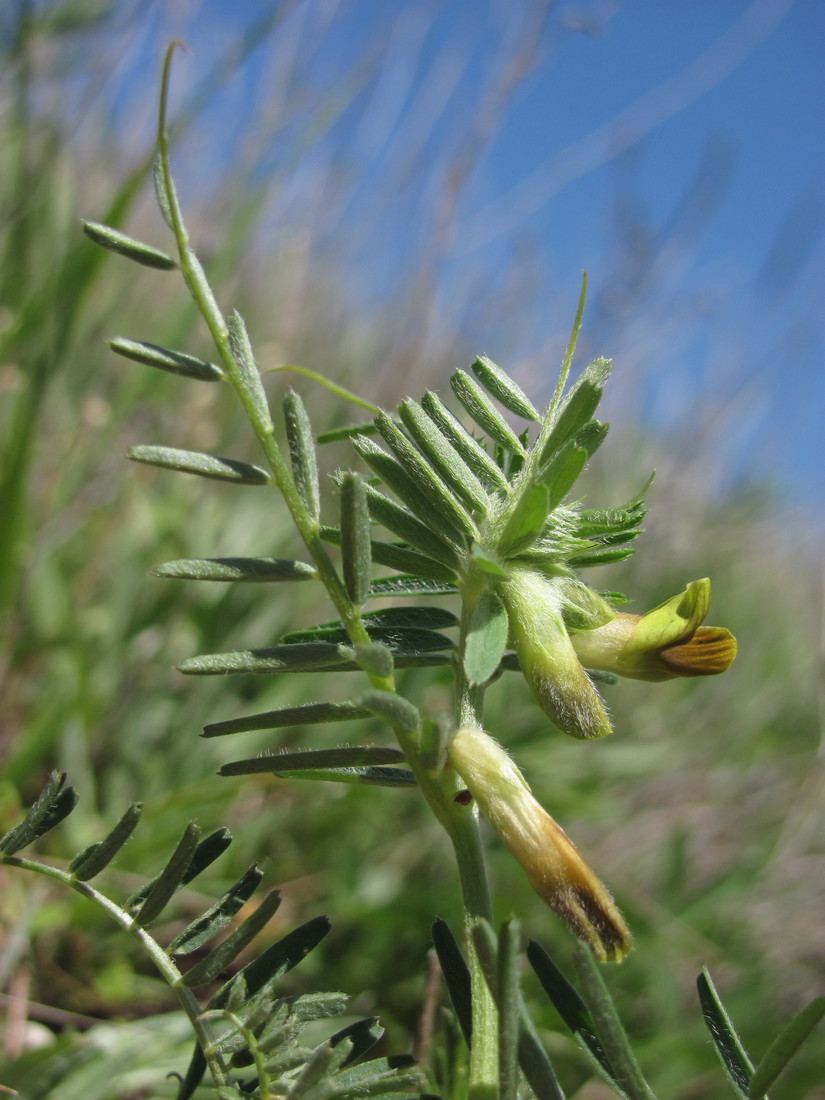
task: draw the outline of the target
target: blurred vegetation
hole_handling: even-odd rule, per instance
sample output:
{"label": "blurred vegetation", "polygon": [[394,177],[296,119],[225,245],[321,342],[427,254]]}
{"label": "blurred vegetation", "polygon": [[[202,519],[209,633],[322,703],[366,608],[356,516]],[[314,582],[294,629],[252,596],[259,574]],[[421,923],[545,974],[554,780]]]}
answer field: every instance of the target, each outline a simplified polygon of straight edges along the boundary
{"label": "blurred vegetation", "polygon": [[[320,911],[331,915],[334,931],[290,981],[350,992],[359,1013],[379,1012],[397,1050],[419,1029],[432,917],[458,922],[460,902],[449,859],[438,859],[439,830],[413,793],[215,776],[220,763],[265,747],[299,747],[296,731],[197,740],[205,722],[318,697],[308,678],[183,679],[172,667],[187,655],[273,641],[291,626],[326,615],[313,586],[265,601],[241,586],[188,586],[146,577],[153,564],[176,557],[295,553],[290,527],[260,508],[253,489],[231,491],[126,465],[121,457],[131,442],[166,442],[254,459],[240,418],[211,391],[112,358],[104,340],[115,333],[205,352],[204,335],[174,274],[139,274],[83,241],[77,218],[96,217],[163,244],[160,220],[148,212],[150,137],[138,148],[116,135],[109,76],[124,40],[142,29],[137,5],[20,2],[3,10],[0,91],[0,615],[0,828],[10,825],[53,767],[65,770],[84,798],[47,855],[57,861],[104,833],[132,797],[146,802],[142,827],[129,847],[129,873],[150,874],[193,815],[207,830],[228,823],[237,837],[233,849],[202,887],[222,891],[251,859],[264,859],[285,897],[273,934]],[[821,729],[821,543],[766,485],[720,490],[710,433],[726,433],[725,413],[709,409],[687,438],[651,440],[618,399],[608,464],[600,456],[587,476],[595,499],[623,502],[657,469],[641,553],[602,583],[631,593],[639,610],[680,589],[687,578],[709,575],[715,588],[710,620],[731,627],[741,646],[734,669],[718,681],[610,688],[616,733],[603,745],[573,743],[538,722],[525,685],[508,678],[489,694],[488,728],[503,732],[536,792],[611,886],[635,933],[636,951],[608,977],[644,1068],[663,1094],[685,1100],[717,1094],[719,1069],[699,1016],[694,980],[709,965],[750,1052],[761,1055],[784,1020],[821,989],[825,950],[818,919],[825,903]],[[262,180],[272,137],[298,122],[310,138],[288,145],[295,165],[315,151],[326,129],[356,98],[378,63],[368,47],[349,80],[322,90],[283,82],[284,102],[249,117],[234,170],[218,158],[207,185],[198,180],[197,150],[223,136],[202,130],[218,85],[236,75],[291,6],[273,4],[253,36],[231,41],[197,86],[178,117],[181,180],[193,193],[189,219],[219,295],[243,310],[263,366],[299,362],[387,404],[422,389],[478,349],[464,346],[464,298],[452,330],[427,277],[443,260],[438,233],[382,311],[352,317],[346,288],[347,251],[318,246],[310,224],[272,235],[272,201],[290,165]],[[0,894],[0,967],[7,1013],[5,1078],[31,1038],[59,1036],[26,1096],[160,1095],[162,1072],[181,1066],[186,1040],[162,1014],[174,1008],[126,942],[81,900],[6,873]],[[569,956],[570,937],[530,892],[517,865],[493,846],[489,863],[500,918],[517,909],[525,929],[561,958]],[[560,1075],[583,1085],[590,1072],[531,979],[526,990]],[[825,1064],[811,1043],[772,1090],[774,1100],[821,1096]],[[401,690],[435,712],[447,701],[437,671],[406,672]],[[301,382],[317,430],[353,420],[352,410]],[[603,302],[582,332],[597,331],[604,351],[619,319]],[[132,74],[125,87],[154,103],[155,76]],[[516,278],[495,312],[513,328]],[[312,748],[348,738],[347,726],[321,728]],[[20,1002],[48,1031],[20,1028]],[[329,469],[345,459],[344,444],[329,447]],[[358,734],[379,742],[386,735],[378,723]],[[140,1018],[140,1033],[113,1023]]]}

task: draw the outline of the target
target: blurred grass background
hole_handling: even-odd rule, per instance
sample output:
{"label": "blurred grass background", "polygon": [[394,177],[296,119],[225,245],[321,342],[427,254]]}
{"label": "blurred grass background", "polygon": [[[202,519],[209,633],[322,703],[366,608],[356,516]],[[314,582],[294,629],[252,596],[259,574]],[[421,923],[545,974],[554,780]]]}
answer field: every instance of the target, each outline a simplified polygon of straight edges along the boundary
{"label": "blurred grass background", "polygon": [[[146,802],[142,825],[109,880],[125,893],[157,868],[191,816],[208,830],[227,823],[237,840],[201,888],[221,892],[252,859],[263,859],[285,898],[272,934],[323,911],[334,920],[330,939],[291,976],[296,989],[339,987],[355,997],[355,1012],[381,1014],[391,1049],[406,1049],[419,1023],[432,917],[460,920],[457,884],[438,827],[411,793],[215,776],[219,764],[266,747],[387,739],[379,724],[197,740],[205,722],[358,689],[301,677],[185,680],[172,667],[189,654],[273,643],[285,630],[330,616],[312,585],[256,590],[178,584],[146,576],[154,564],[174,557],[237,554],[301,556],[283,512],[260,488],[236,489],[128,466],[121,457],[131,443],[156,442],[255,459],[248,432],[222,387],[198,386],[113,358],[104,341],[117,334],[210,354],[185,291],[175,275],[138,271],[83,240],[77,218],[105,219],[164,246],[147,172],[158,73],[122,71],[123,44],[142,34],[162,46],[167,26],[151,23],[141,4],[19,1],[3,9],[0,117],[0,430],[2,437],[0,552],[0,826],[9,827],[53,766],[67,771],[82,800],[48,855],[62,859],[102,835],[133,797]],[[693,981],[707,964],[752,1055],[760,1056],[783,1021],[821,989],[825,970],[822,727],[821,527],[788,508],[776,485],[725,481],[715,441],[734,431],[741,406],[691,408],[691,430],[656,439],[631,412],[644,380],[629,354],[604,398],[612,436],[586,477],[592,504],[624,502],[658,469],[639,555],[596,583],[628,592],[642,610],[707,574],[715,586],[710,620],[735,632],[741,652],[731,672],[715,681],[607,688],[617,731],[604,745],[571,743],[539,721],[525,685],[509,676],[489,692],[488,725],[513,751],[537,793],[613,889],[637,937],[634,955],[608,976],[647,1073],[663,1094],[685,1100],[721,1094],[721,1072],[701,1023]],[[177,68],[176,155],[191,232],[222,303],[242,310],[262,367],[301,362],[386,405],[435,385],[480,349],[465,338],[475,316],[506,345],[506,333],[545,323],[547,343],[515,372],[527,390],[561,357],[578,287],[564,287],[540,320],[521,303],[531,257],[510,267],[492,294],[468,276],[445,302],[439,287],[452,192],[477,150],[459,142],[443,167],[442,222],[419,228],[418,248],[381,307],[354,313],[346,282],[358,245],[348,232],[346,198],[358,192],[354,168],[322,154],[324,134],[380,68],[380,43],[365,41],[356,66],[321,89],[301,80],[301,45],[274,98],[237,90],[252,51],[267,51],[269,72],[282,74],[292,4],[265,4],[254,29]],[[7,1026],[4,1077],[33,1072],[23,1095],[106,1097],[162,1088],[135,1067],[183,1069],[179,1035],[148,1020],[141,1044],[109,1022],[163,1014],[174,1006],[122,937],[82,904],[18,875],[3,877],[0,899],[0,972],[10,1021],[20,1003],[61,1036],[59,1044],[27,1056],[20,1028]],[[527,889],[520,870],[491,840],[490,864],[499,917],[511,912],[564,963],[569,936]],[[623,281],[617,301],[596,300],[586,314],[578,360],[619,347],[623,319],[644,324],[645,297]],[[590,1075],[529,977],[527,993],[570,1096]],[[775,1100],[822,1096],[825,1062],[813,1041],[772,1091]],[[449,703],[444,676],[416,671],[404,674],[404,693],[435,712]],[[359,416],[295,377],[319,431]],[[634,256],[634,239],[617,228],[612,265],[619,274]],[[295,202],[289,173],[316,187],[315,207]],[[507,47],[523,67],[530,28]],[[329,447],[329,469],[350,461],[345,444]],[[336,14],[315,12],[314,34],[327,34]],[[487,90],[506,99],[518,85],[518,64],[511,81]],[[266,382],[274,404],[288,377],[275,374]],[[230,134],[224,97],[239,110]]]}

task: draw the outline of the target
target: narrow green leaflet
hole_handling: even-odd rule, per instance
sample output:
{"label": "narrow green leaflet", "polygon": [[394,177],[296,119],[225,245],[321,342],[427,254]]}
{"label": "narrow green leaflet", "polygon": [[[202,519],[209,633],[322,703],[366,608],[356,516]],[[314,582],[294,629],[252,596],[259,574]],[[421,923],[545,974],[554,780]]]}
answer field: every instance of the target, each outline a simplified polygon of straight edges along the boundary
{"label": "narrow green leaflet", "polygon": [[383,679],[388,679],[392,676],[394,667],[394,655],[388,647],[379,642],[374,641],[357,647],[355,651],[355,665],[364,671],[371,677],[377,677]]}
{"label": "narrow green leaflet", "polygon": [[444,920],[437,918],[432,927],[432,940],[455,1014],[468,1047],[472,1046],[472,1000],[470,971],[458,944],[451,930]]}
{"label": "narrow green leaflet", "polygon": [[232,835],[226,827],[220,827],[208,835],[198,843],[188,867],[181,880],[181,887],[192,881],[218,858],[230,845],[232,841]]}
{"label": "narrow green leaflet", "polygon": [[489,499],[484,486],[447,437],[441,432],[419,404],[408,397],[398,406],[401,420],[417,446],[431,463],[447,486],[458,496],[469,510],[483,515],[487,510]]}
{"label": "narrow green leaflet", "polygon": [[440,629],[457,627],[460,621],[457,615],[445,608],[436,605],[426,606],[391,607],[372,612],[365,613],[362,617],[369,629],[373,626],[400,629]]}
{"label": "narrow green leaflet", "polygon": [[603,386],[612,368],[612,363],[609,359],[599,358],[587,367],[562,403],[557,415],[553,415],[552,411],[547,414],[550,418],[549,430],[540,445],[538,464],[540,469],[546,465],[560,448],[580,431],[591,419],[600,402],[603,392]]}
{"label": "narrow green leaflet", "polygon": [[370,514],[374,520],[418,550],[451,569],[457,571],[460,565],[460,557],[453,543],[431,527],[420,520],[411,512],[371,486],[366,485],[367,502]]}
{"label": "narrow green leaflet", "polygon": [[375,598],[382,597],[452,594],[457,592],[456,585],[448,581],[435,580],[430,578],[411,575],[402,575],[394,577],[378,578],[372,582],[369,595]]}
{"label": "narrow green leaflet", "polygon": [[524,455],[525,450],[519,439],[475,380],[463,370],[456,370],[450,380],[453,391],[465,409],[483,431],[492,439],[506,450],[517,455]]}
{"label": "narrow green leaflet", "polygon": [[243,318],[236,310],[226,319],[230,348],[239,372],[238,379],[242,400],[254,409],[255,417],[259,425],[271,433],[273,428],[268,404]]}
{"label": "narrow green leaflet", "polygon": [[10,856],[28,845],[62,821],[73,809],[77,802],[78,796],[73,787],[63,788],[66,777],[65,773],[53,771],[38,798],[21,822],[7,833],[0,841],[0,852]]}
{"label": "narrow green leaflet", "polygon": [[471,368],[479,381],[491,395],[510,411],[526,419],[538,422],[542,418],[527,396],[510,376],[485,355],[476,357]]}
{"label": "narrow green leaflet", "polygon": [[215,382],[224,380],[226,376],[222,368],[215,364],[185,353],[150,343],[119,337],[110,340],[109,345],[113,352],[133,361],[198,381]]}
{"label": "narrow green leaflet", "polygon": [[135,445],[128,450],[127,456],[130,460],[153,466],[185,472],[213,479],[252,485],[261,485],[270,483],[271,477],[264,469],[242,461],[164,446],[144,445]]}
{"label": "narrow green leaflet", "polygon": [[[299,771],[278,771],[274,773],[280,779],[319,781],[385,787],[415,787],[417,782],[411,770],[392,767],[383,767],[360,766],[348,768],[314,769],[303,769]],[[220,774],[246,774],[240,771],[230,773],[227,764]]]}
{"label": "narrow green leaflet", "polygon": [[290,559],[229,557],[209,559],[180,559],[162,563],[152,570],[150,575],[170,579],[201,580],[220,582],[233,582],[238,581],[264,583],[311,580],[318,576],[315,567],[308,563]]}
{"label": "narrow green leaflet", "polygon": [[[562,1020],[592,1059],[601,1073],[615,1086],[616,1082],[610,1062],[597,1035],[590,1011],[580,996],[558,968],[544,948],[535,941],[529,940],[527,948],[527,959]],[[618,1094],[626,1098],[626,1094],[620,1089]]]}
{"label": "narrow green leaflet", "polygon": [[365,483],[356,473],[345,472],[340,487],[340,539],[343,574],[348,595],[356,607],[361,607],[368,595],[371,578],[372,560],[370,530],[370,522]]}
{"label": "narrow green leaflet", "polygon": [[729,1081],[740,1098],[747,1100],[749,1083],[753,1072],[753,1067],[720,999],[707,969],[703,968],[702,972],[697,979],[697,987],[704,1020]]}
{"label": "narrow green leaflet", "polygon": [[611,1078],[615,1086],[632,1100],[654,1100],[653,1094],[645,1081],[598,966],[591,952],[579,942],[574,950],[573,959],[582,995],[590,1014],[598,1038],[611,1066]]}
{"label": "narrow green leaflet", "polygon": [[208,955],[184,974],[184,985],[191,988],[213,981],[228,966],[265,926],[279,907],[281,899],[278,889],[269,892],[256,909],[239,927]]}
{"label": "narrow green leaflet", "polygon": [[476,602],[471,613],[463,657],[464,671],[471,685],[485,684],[496,671],[506,648],[508,629],[508,621],[506,609],[497,595],[492,589],[486,589]]}
{"label": "narrow green leaflet", "polygon": [[586,451],[589,457],[592,457],[605,440],[609,430],[609,425],[596,420],[593,420],[574,436],[576,443]]}
{"label": "narrow green leaflet", "polygon": [[289,388],[283,400],[283,409],[287,440],[294,482],[307,511],[317,521],[320,514],[320,496],[318,472],[314,438],[310,421],[301,397],[293,390]]}
{"label": "narrow green leaflet", "polygon": [[83,230],[86,236],[96,244],[119,254],[144,266],[160,270],[172,270],[178,267],[178,262],[171,256],[113,228],[93,221],[83,221]]}
{"label": "narrow green leaflet", "polygon": [[573,441],[568,441],[541,473],[541,483],[547,487],[548,495],[548,510],[554,510],[572,488],[584,468],[589,456],[587,450]]}
{"label": "narrow green leaflet", "polygon": [[[374,562],[397,570],[402,573],[414,575],[417,580],[422,579],[433,581],[453,583],[456,579],[456,570],[414,549],[401,545],[371,540],[371,555]],[[319,533],[322,539],[335,545],[340,545],[340,532],[337,528],[322,526]]]}
{"label": "narrow green leaflet", "polygon": [[[380,434],[392,452],[397,462],[429,505],[424,514],[425,521],[432,522],[432,509],[460,534],[474,535],[475,525],[471,514],[460,501],[451,488],[433,469],[430,464],[421,454],[387,414],[380,413],[374,418]],[[364,448],[370,441],[363,440],[358,447]]]}
{"label": "narrow green leaflet", "polygon": [[224,894],[221,898],[202,914],[183,929],[172,941],[166,950],[169,955],[186,955],[196,950],[220,931],[249,900],[263,878],[263,873],[257,865],[253,864]]}
{"label": "narrow green leaflet", "polygon": [[750,1081],[747,1092],[748,1100],[763,1100],[767,1091],[788,1064],[795,1053],[813,1029],[825,1016],[825,996],[818,996],[795,1015],[772,1043],[756,1068]]}
{"label": "narrow green leaflet", "polygon": [[518,1063],[521,1009],[521,999],[519,985],[519,947],[520,931],[518,921],[512,917],[502,924],[499,933],[497,967],[497,1002],[499,1017],[499,1100],[518,1100]]}
{"label": "narrow green leaflet", "polygon": [[[439,632],[411,627],[383,627],[379,625],[370,625],[367,630],[372,639],[389,647],[394,651],[398,649],[410,652],[434,652],[451,648],[454,644],[451,639]],[[343,626],[315,627],[305,631],[296,631],[283,636],[283,641],[288,644],[307,644],[315,642],[336,643],[344,644],[347,640],[347,632]]]}
{"label": "narrow green leaflet", "polygon": [[281,753],[256,757],[223,765],[220,775],[241,774],[297,772],[302,770],[370,766],[404,763],[404,755],[399,749],[392,747],[368,746],[344,746],[336,748]]}
{"label": "narrow green leaflet", "polygon": [[[340,1095],[367,1095],[367,1092],[361,1093],[360,1089],[373,1082],[382,1081],[387,1085],[391,1082],[397,1083],[398,1087],[391,1092],[408,1092],[413,1088],[419,1088],[421,1083],[415,1058],[411,1055],[395,1055],[387,1057],[375,1059],[349,1067],[338,1073],[334,1079],[334,1087],[341,1090]],[[373,1096],[377,1094],[374,1084],[369,1091],[369,1095]],[[414,1072],[400,1076],[402,1070],[410,1070]]]}
{"label": "narrow green leaflet", "polygon": [[500,579],[508,579],[510,574],[506,567],[503,565],[497,555],[477,544],[473,544],[471,551],[472,558],[481,570],[491,576]]}
{"label": "narrow green leaflet", "polygon": [[88,881],[105,868],[128,840],[139,821],[143,803],[132,803],[115,826],[104,839],[91,845],[73,859],[69,866],[69,871],[73,873],[75,878],[80,881]]}
{"label": "narrow green leaflet", "polygon": [[175,892],[181,884],[184,876],[189,867],[195,851],[201,830],[194,822],[190,822],[184,831],[173,854],[143,900],[135,916],[136,923],[144,928],[159,916]]}
{"label": "narrow green leaflet", "polygon": [[510,512],[496,547],[503,556],[509,557],[533,544],[542,532],[549,510],[549,491],[542,483],[527,484],[519,495],[514,506]]}
{"label": "narrow green leaflet", "polygon": [[371,712],[364,707],[352,702],[327,702],[302,704],[294,707],[287,707],[206,725],[203,730],[202,737],[214,737],[255,730],[279,728],[302,725],[357,720],[370,717]]}
{"label": "narrow green leaflet", "polygon": [[343,665],[353,660],[352,648],[331,643],[315,642],[302,644],[274,646],[266,648],[196,656],[185,660],[178,667],[180,672],[190,675],[207,675],[233,673],[277,673],[294,671],[307,672]]}
{"label": "narrow green leaflet", "polygon": [[490,489],[506,492],[509,487],[507,480],[499,467],[481,444],[466,429],[435,393],[427,390],[422,399],[422,406],[427,414],[463,458],[468,467],[475,472],[481,482]]}

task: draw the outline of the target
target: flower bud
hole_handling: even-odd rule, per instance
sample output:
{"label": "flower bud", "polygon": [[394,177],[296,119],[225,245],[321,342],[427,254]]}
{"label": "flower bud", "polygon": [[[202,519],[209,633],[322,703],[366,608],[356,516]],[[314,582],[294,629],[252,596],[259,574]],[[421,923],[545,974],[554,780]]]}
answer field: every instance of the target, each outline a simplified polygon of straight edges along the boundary
{"label": "flower bud", "polygon": [[[542,710],[564,732],[581,739],[599,738],[611,732],[611,724],[601,697],[581,664],[565,625],[565,608],[570,615],[572,607],[566,588],[567,578],[549,579],[538,571],[512,569],[509,579],[497,588],[508,613],[510,642],[516,650],[522,672]],[[604,621],[603,602],[599,600],[598,621]],[[581,593],[577,593],[577,611],[583,615]]]}
{"label": "flower bud", "polygon": [[481,729],[463,728],[455,733],[448,750],[451,763],[506,846],[524,868],[530,885],[586,944],[599,961],[621,961],[631,948],[631,935],[610,895],[564,832],[535,799],[521,773],[502,747]]}
{"label": "flower bud", "polygon": [[589,667],[636,679],[659,681],[681,676],[715,675],[725,671],[736,656],[736,641],[729,631],[722,628],[701,626],[710,601],[710,581],[706,578],[689,583],[685,590],[642,616],[618,612],[608,624],[572,636],[572,644],[580,660]]}

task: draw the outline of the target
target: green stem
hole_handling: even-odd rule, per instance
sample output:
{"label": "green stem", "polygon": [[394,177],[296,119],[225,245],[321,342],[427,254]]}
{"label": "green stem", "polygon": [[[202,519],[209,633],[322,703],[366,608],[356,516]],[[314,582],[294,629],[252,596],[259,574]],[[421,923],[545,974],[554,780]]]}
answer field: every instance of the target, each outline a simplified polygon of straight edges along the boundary
{"label": "green stem", "polygon": [[[494,1100],[498,1093],[499,1068],[498,1011],[485,978],[471,932],[472,926],[481,918],[493,925],[492,907],[479,831],[478,809],[454,804],[452,808],[464,811],[445,824],[453,845],[460,875],[464,912],[466,943],[471,980],[472,1014],[472,1045],[470,1054],[469,1095],[472,1100]],[[473,607],[484,588],[484,578],[475,570],[471,570],[462,585],[462,610],[458,654],[455,664],[455,712],[456,728],[483,728],[484,685],[470,685],[464,670],[464,650]]]}
{"label": "green stem", "polygon": [[205,1056],[215,1086],[218,1091],[232,1082],[222,1056],[214,1048],[214,1039],[197,999],[190,989],[183,984],[183,976],[164,950],[144,928],[137,924],[133,917],[113,901],[98,891],[87,882],[77,880],[71,873],[38,861],[16,856],[5,856],[0,862],[52,878],[90,900],[109,915],[119,926],[131,934],[151,960],[163,978],[174,992],[188,1018],[199,1045]]}
{"label": "green stem", "polygon": [[[168,200],[171,225],[177,243],[181,273],[209,330],[230,382],[239,397],[268,462],[276,484],[334,605],[354,644],[363,646],[369,642],[369,637],[361,619],[360,610],[354,606],[321,541],[317,522],[305,507],[286,462],[273,435],[273,426],[267,410],[262,410],[247,387],[242,384],[241,371],[231,346],[229,329],[196,254],[191,247],[171,174],[167,137],[165,127],[170,66],[175,46],[174,42],[166,54],[161,91],[158,133],[159,160],[164,190]],[[374,682],[374,686],[387,690],[387,683]]]}

